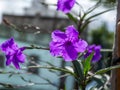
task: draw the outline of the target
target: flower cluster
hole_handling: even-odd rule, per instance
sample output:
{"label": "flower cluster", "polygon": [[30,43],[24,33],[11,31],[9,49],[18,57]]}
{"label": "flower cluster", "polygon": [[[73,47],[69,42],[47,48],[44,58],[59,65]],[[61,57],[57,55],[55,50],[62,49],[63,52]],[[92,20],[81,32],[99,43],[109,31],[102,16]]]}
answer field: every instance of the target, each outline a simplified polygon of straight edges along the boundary
{"label": "flower cluster", "polygon": [[65,32],[61,32],[60,30],[56,30],[53,32],[52,33],[52,41],[50,43],[50,51],[53,56],[62,56],[65,60],[66,61],[71,61],[76,60],[79,52],[84,52],[86,49],[87,45],[88,45],[86,41],[78,38],[79,37],[79,33],[78,32],[74,27],[72,24],[71,26],[69,26],[67,27]]}
{"label": "flower cluster", "polygon": [[94,54],[92,60],[92,62],[96,62],[100,60],[101,56],[100,52],[101,46],[99,45],[97,46],[93,44],[93,45],[88,46],[87,48],[87,52],[84,56],[84,58],[87,58],[93,51]]}
{"label": "flower cluster", "polygon": [[10,39],[1,44],[0,49],[1,47],[1,50],[5,53],[7,61],[6,60],[6,65],[10,65],[12,62],[16,68],[16,69],[20,69],[19,63],[24,63],[25,59],[25,55],[21,52],[26,49],[24,47],[18,48],[18,47],[13,38],[10,38]]}
{"label": "flower cluster", "polygon": [[65,13],[69,13],[72,8],[74,5],[76,0],[58,0],[57,5],[57,10],[59,10]]}
{"label": "flower cluster", "polygon": [[[52,32],[52,41],[50,43],[50,53],[54,56],[61,56],[63,57],[65,61],[73,61],[77,59],[78,55],[78,53],[85,53],[84,58],[86,58],[93,52],[94,52],[93,59],[92,57],[92,62],[95,62],[100,60],[101,56],[100,52],[101,46],[98,46],[94,45],[88,46],[87,42],[85,40],[79,39],[79,34],[78,32],[72,24],[71,26],[69,26],[67,27],[65,32],[61,32],[60,30],[56,30]],[[86,50],[86,54],[85,52]]]}

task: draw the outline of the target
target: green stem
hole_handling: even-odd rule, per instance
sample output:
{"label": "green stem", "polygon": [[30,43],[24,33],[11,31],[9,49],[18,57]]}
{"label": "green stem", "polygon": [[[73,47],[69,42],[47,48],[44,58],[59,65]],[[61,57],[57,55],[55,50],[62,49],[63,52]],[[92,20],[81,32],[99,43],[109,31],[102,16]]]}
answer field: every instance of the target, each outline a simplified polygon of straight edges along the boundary
{"label": "green stem", "polygon": [[30,45],[32,46],[27,46],[24,48],[29,49],[40,49],[47,50],[51,50],[49,48],[39,47],[40,46]]}
{"label": "green stem", "polygon": [[85,87],[87,86],[81,85],[80,88],[80,90],[85,90]]}
{"label": "green stem", "polygon": [[84,75],[83,71],[83,67],[82,63],[77,61],[77,60],[73,61],[72,60],[74,70],[74,74],[75,73],[77,77],[76,78],[77,82],[82,90],[85,90],[86,84],[86,76],[88,75]]}

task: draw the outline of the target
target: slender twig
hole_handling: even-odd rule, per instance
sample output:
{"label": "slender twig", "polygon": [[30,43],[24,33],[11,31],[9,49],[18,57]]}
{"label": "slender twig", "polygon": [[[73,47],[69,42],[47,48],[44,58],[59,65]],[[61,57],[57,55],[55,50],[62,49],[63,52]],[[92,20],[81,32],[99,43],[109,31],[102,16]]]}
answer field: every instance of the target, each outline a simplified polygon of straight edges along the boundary
{"label": "slender twig", "polygon": [[27,73],[17,72],[7,71],[9,72],[1,70],[0,73],[1,74],[25,74]]}
{"label": "slender twig", "polygon": [[72,72],[67,69],[62,68],[58,67],[50,66],[47,65],[43,66],[39,65],[37,66],[33,66],[23,67],[20,69],[25,70],[29,68],[39,68],[50,69],[60,71],[65,72],[75,77],[77,76]]}
{"label": "slender twig", "polygon": [[60,75],[59,78],[61,78],[69,76],[69,74],[62,74],[64,75]]}
{"label": "slender twig", "polygon": [[8,20],[4,18],[3,17],[3,21],[8,27],[9,25],[11,29],[12,28],[20,32],[22,31],[15,25]]}
{"label": "slender twig", "polygon": [[101,49],[101,52],[113,52],[113,50],[111,49]]}
{"label": "slender twig", "polygon": [[42,47],[38,46],[32,45],[30,46],[25,46],[26,49],[41,49],[45,50],[49,50],[51,49]]}

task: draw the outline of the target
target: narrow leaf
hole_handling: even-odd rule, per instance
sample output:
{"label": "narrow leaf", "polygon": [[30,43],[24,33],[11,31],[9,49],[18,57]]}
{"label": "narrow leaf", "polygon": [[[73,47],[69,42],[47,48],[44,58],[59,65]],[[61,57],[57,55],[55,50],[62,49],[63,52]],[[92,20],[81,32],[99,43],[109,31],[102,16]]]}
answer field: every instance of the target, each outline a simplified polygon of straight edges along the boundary
{"label": "narrow leaf", "polygon": [[107,12],[112,10],[114,9],[109,9],[104,11],[103,11],[99,13],[93,15],[88,18],[87,20],[89,20],[95,17]]}
{"label": "narrow leaf", "polygon": [[71,71],[67,69],[58,67],[52,66],[47,66],[49,65],[45,66],[39,65],[37,66],[31,66],[22,68],[23,70],[29,68],[41,68],[46,69],[59,71],[64,72],[67,74],[69,74],[75,77],[76,77],[74,73]]}
{"label": "narrow leaf", "polygon": [[103,74],[111,70],[115,69],[120,68],[120,65],[116,65],[114,66],[113,66],[106,68],[100,70],[95,73],[96,74]]}
{"label": "narrow leaf", "polygon": [[81,33],[85,28],[86,27],[87,27],[89,23],[92,23],[90,22],[95,20],[91,20],[94,18],[100,15],[109,11],[113,10],[114,9],[110,9],[103,11],[99,13],[95,14],[91,16],[86,19],[85,19],[88,14],[86,12],[81,19],[81,21],[82,23],[84,19],[84,23],[82,25],[80,31],[81,29]]}
{"label": "narrow leaf", "polygon": [[84,79],[83,66],[81,62],[78,62],[77,60],[72,62],[74,67],[73,70],[74,68],[74,72],[78,78],[82,81]]}
{"label": "narrow leaf", "polygon": [[75,23],[77,24],[77,20],[78,22],[77,18],[75,18],[72,14],[68,13],[69,14],[66,14],[70,20],[71,20]]}
{"label": "narrow leaf", "polygon": [[87,14],[91,13],[93,11],[98,8],[101,4],[101,2],[100,4],[101,0],[99,0],[96,4],[88,9],[86,13]]}
{"label": "narrow leaf", "polygon": [[94,53],[91,53],[85,60],[85,62],[83,62],[84,64],[83,63],[84,67],[84,74],[87,74],[91,67],[91,61],[93,57]]}

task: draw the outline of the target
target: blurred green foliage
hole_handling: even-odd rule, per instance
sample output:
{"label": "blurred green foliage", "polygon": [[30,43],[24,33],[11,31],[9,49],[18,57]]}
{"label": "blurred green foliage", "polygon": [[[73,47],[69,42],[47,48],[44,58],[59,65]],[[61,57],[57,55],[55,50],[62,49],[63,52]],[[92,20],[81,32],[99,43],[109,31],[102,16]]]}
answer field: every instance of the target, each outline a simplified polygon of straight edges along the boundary
{"label": "blurred green foliage", "polygon": [[[91,30],[91,32],[89,34],[89,38],[90,38],[92,39],[88,42],[91,44],[95,43],[97,45],[101,45],[102,47],[102,49],[112,49],[113,45],[114,37],[114,33],[108,30],[106,23],[103,23],[101,26],[95,29]],[[102,52],[102,56],[101,60],[97,63],[95,64],[94,68],[95,72],[96,70],[110,66],[111,66],[112,53],[110,52]]]}
{"label": "blurred green foliage", "polygon": [[116,1],[118,0],[90,0],[93,1],[97,1],[98,3],[98,1],[105,7],[111,8],[112,7],[116,6]]}
{"label": "blurred green foliage", "polygon": [[91,31],[90,35],[91,37],[91,43],[90,41],[91,44],[94,43],[98,45],[100,44],[102,47],[103,48],[112,48],[113,44],[113,38],[114,40],[113,36],[114,38],[114,33],[109,31],[106,24],[104,22],[102,26],[95,29]]}

